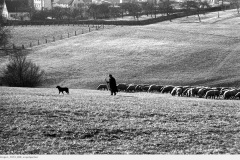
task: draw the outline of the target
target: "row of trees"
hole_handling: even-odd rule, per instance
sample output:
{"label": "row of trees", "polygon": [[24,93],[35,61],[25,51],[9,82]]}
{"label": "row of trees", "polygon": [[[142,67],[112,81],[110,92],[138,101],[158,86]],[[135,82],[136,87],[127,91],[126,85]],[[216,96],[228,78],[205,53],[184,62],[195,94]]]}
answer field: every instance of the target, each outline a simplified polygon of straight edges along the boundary
{"label": "row of trees", "polygon": [[[82,5],[77,8],[62,8],[56,7],[52,10],[34,11],[32,14],[32,19],[35,20],[42,20],[48,18],[46,17],[51,17],[51,18],[60,20],[63,19],[82,19],[86,18],[87,19],[91,18],[94,19],[111,18],[122,17],[126,15],[130,15],[137,19],[142,15],[147,15],[147,16],[151,15],[156,17],[156,13],[160,13],[168,15],[174,11],[174,6],[176,2],[175,2],[168,0],[160,0],[160,2],[158,3],[140,2],[122,3],[115,5],[107,3],[99,4],[94,4],[94,3],[86,5]],[[193,4],[194,2],[196,6],[199,6],[198,2],[195,1],[191,1]],[[181,6],[185,7],[185,4]],[[186,7],[189,9],[192,7]],[[185,1],[188,3],[189,1]]]}
{"label": "row of trees", "polygon": [[[160,0],[159,3],[140,2],[122,3],[116,5],[107,3],[99,4],[94,4],[94,3],[86,5],[81,5],[76,8],[64,8],[56,7],[51,10],[36,11],[32,12],[32,20],[43,20],[49,18],[60,20],[65,19],[96,19],[111,18],[122,17],[126,15],[130,15],[134,17],[134,19],[138,19],[141,15],[145,15],[157,18],[156,15],[160,13],[167,16],[176,11],[175,6],[179,6],[182,11],[186,12],[186,14],[190,14],[191,10],[197,13],[200,21],[201,21],[199,14],[204,13],[204,9],[210,7],[208,1],[196,0],[186,0],[182,3],[178,3],[173,1],[167,0]],[[236,7],[239,14],[239,8],[240,0],[231,0],[231,4]]]}

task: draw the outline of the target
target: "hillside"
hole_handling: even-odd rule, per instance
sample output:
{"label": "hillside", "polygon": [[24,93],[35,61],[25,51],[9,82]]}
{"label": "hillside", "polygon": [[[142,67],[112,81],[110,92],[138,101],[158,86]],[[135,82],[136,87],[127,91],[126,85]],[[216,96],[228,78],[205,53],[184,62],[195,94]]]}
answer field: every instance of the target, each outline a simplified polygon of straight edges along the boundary
{"label": "hillside", "polygon": [[[201,23],[198,22],[197,16],[177,19],[172,22],[165,22],[144,26],[129,26],[117,27],[110,29],[97,31],[48,44],[32,48],[33,53],[28,57],[41,66],[47,72],[47,80],[43,87],[52,87],[58,84],[75,88],[96,88],[99,83],[105,83],[104,80],[110,72],[115,77],[118,83],[122,82],[133,83],[149,83],[181,85],[196,85],[219,86],[240,86],[240,69],[239,71],[240,63],[240,26],[239,28],[240,18],[234,10],[220,12],[220,18],[217,18],[217,12],[204,15]],[[1,63],[0,68],[5,64],[7,58],[0,58]]]}

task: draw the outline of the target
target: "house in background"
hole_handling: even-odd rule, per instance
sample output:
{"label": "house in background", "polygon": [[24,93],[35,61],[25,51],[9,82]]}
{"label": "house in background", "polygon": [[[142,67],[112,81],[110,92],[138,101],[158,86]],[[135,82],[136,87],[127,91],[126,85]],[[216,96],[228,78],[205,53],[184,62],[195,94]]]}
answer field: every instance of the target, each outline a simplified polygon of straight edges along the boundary
{"label": "house in background", "polygon": [[82,0],[73,0],[72,5],[72,7],[77,8],[82,6],[86,3]]}
{"label": "house in background", "polygon": [[2,5],[2,1],[4,1],[3,3],[4,5],[3,4],[2,16],[4,13],[4,18],[5,16],[7,20],[30,20],[29,6],[25,3],[22,3],[25,1],[17,0],[0,0],[0,1]]}
{"label": "house in background", "polygon": [[51,10],[53,6],[52,6],[54,1],[52,0],[44,0],[44,9],[46,9]]}
{"label": "house in background", "polygon": [[92,0],[57,0],[57,2],[53,3],[53,7],[69,8],[75,8],[85,5],[83,4],[87,4],[92,3]]}
{"label": "house in background", "polygon": [[6,5],[5,0],[0,0],[0,14],[6,19],[7,19],[9,15],[8,12]]}
{"label": "house in background", "polygon": [[44,8],[44,0],[33,0],[33,5],[36,11],[37,10],[43,10]]}
{"label": "house in background", "polygon": [[56,3],[55,7],[67,8],[71,8],[72,6],[72,4],[74,0],[60,0]]}
{"label": "house in background", "polygon": [[35,9],[36,10],[44,10],[46,9],[51,10],[53,7],[59,0],[28,0],[28,2],[29,6]]}

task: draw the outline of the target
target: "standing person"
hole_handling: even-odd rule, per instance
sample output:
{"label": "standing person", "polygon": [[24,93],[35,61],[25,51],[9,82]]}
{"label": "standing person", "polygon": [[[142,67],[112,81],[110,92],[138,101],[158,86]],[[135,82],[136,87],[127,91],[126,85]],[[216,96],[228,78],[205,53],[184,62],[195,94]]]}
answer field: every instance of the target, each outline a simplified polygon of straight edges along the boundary
{"label": "standing person", "polygon": [[117,93],[118,91],[116,84],[116,81],[114,77],[110,74],[109,75],[109,81],[105,81],[108,83],[109,83],[109,90],[111,91],[111,95],[114,95],[112,94],[116,95],[116,91]]}

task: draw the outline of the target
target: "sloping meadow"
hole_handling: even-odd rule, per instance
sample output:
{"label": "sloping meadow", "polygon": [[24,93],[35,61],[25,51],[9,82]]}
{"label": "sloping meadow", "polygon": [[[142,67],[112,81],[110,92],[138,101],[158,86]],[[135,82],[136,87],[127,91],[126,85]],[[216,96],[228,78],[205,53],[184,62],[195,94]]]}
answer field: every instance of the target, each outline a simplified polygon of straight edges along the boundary
{"label": "sloping meadow", "polygon": [[1,87],[0,90],[0,153],[3,154],[240,154],[240,138],[239,134],[240,128],[239,122],[240,118],[240,101],[211,100],[182,97],[173,97],[167,94],[131,93],[120,93],[116,96],[110,96],[110,92],[104,91],[70,89],[70,94],[59,95],[56,88],[41,88],[37,89],[27,88],[9,88]]}
{"label": "sloping meadow", "polygon": [[[47,73],[42,87],[53,87],[57,85],[84,89],[96,89],[100,83],[105,83],[105,79],[109,74],[113,74],[118,83],[152,84],[169,85],[190,85],[236,87],[240,86],[239,54],[240,50],[240,38],[239,17],[234,10],[228,10],[220,13],[220,19],[217,12],[203,14],[201,24],[196,15],[192,16],[175,19],[171,22],[167,21],[150,25],[142,26],[106,26],[102,29],[88,33],[82,34],[63,40],[37,46],[32,48],[28,58],[41,67]],[[70,32],[78,30],[81,34],[82,26],[29,26],[27,27],[14,27],[13,32],[13,41],[22,42],[35,39],[43,39]],[[0,56],[0,75],[7,62],[7,56]]]}

